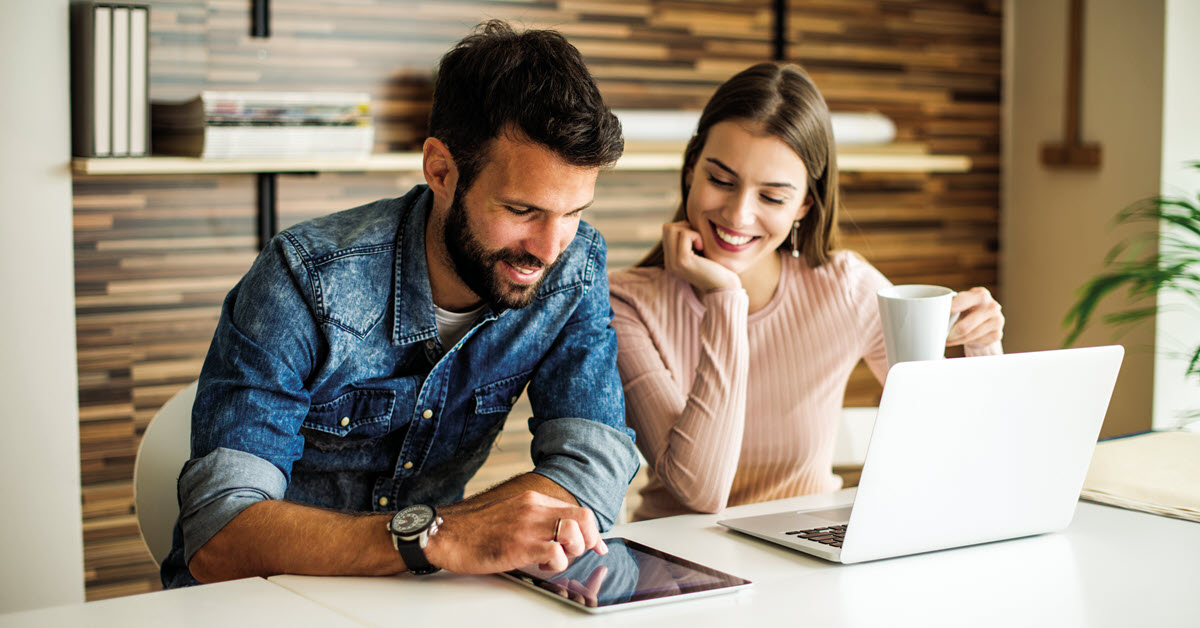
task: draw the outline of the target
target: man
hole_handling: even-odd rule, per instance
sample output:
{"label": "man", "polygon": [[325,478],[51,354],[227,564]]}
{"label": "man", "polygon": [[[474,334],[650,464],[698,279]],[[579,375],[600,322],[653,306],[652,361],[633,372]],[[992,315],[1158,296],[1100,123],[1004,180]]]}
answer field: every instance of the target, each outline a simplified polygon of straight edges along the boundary
{"label": "man", "polygon": [[[535,563],[559,569],[588,549],[606,552],[598,530],[611,525],[638,463],[624,414],[608,297],[603,238],[579,217],[592,201],[598,170],[615,162],[623,147],[619,123],[604,103],[577,50],[554,31],[515,32],[502,22],[488,22],[442,57],[436,81],[429,136],[423,147],[424,184],[406,195],[300,224],[278,235],[228,296],[203,370],[193,413],[192,454],[179,479],[180,515],[172,551],[161,570],[165,587],[279,573],[380,575],[401,572],[493,573]],[[529,420],[535,469],[462,502],[464,485],[483,463],[510,409],[527,384],[535,416]]]}

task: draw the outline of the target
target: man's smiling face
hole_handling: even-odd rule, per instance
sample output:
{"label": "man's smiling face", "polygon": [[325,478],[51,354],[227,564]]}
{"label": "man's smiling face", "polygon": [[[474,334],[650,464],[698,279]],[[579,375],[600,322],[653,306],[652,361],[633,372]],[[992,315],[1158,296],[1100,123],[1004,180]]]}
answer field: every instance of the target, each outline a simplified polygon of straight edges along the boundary
{"label": "man's smiling face", "polygon": [[511,309],[522,308],[532,303],[542,282],[576,234],[582,212],[592,201],[599,168],[571,166],[544,146],[503,133],[492,141],[487,160],[467,191],[457,190],[446,217],[443,236],[447,253],[459,278],[473,293],[492,304]]}

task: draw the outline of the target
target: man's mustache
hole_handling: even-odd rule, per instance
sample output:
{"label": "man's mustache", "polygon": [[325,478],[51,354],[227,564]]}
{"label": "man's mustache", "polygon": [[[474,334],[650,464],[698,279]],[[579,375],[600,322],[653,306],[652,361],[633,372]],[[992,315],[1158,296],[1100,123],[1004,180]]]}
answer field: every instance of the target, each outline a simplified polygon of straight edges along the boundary
{"label": "man's mustache", "polygon": [[554,266],[558,261],[558,259],[547,265],[535,256],[526,252],[520,252],[509,250],[502,250],[495,253],[493,257],[494,261],[503,261],[515,266],[532,269],[537,269]]}

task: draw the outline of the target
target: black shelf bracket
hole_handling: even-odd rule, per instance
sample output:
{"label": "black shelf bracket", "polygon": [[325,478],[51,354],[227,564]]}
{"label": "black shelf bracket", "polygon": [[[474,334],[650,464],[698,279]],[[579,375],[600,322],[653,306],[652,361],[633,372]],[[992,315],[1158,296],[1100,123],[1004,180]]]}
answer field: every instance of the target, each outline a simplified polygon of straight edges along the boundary
{"label": "black shelf bracket", "polygon": [[260,38],[270,38],[270,4],[269,0],[251,0],[251,37]]}
{"label": "black shelf bracket", "polygon": [[257,199],[256,200],[258,220],[257,221],[258,247],[260,251],[264,249],[269,241],[274,237],[278,230],[277,179],[278,175],[274,173],[257,173],[256,180]]}
{"label": "black shelf bracket", "polygon": [[787,22],[788,4],[787,0],[775,0],[773,4],[774,18],[772,32],[772,50],[773,60],[778,61],[787,61]]}

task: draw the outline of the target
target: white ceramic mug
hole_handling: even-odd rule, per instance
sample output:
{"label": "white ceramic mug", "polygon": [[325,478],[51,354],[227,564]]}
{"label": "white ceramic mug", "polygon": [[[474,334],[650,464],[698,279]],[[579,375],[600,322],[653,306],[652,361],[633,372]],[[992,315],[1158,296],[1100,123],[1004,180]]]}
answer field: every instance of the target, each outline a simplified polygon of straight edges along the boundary
{"label": "white ceramic mug", "polygon": [[897,363],[907,361],[944,359],[945,345],[949,331],[958,317],[950,314],[951,302],[956,292],[941,286],[911,284],[894,286],[882,289],[876,293],[884,335],[889,369]]}

